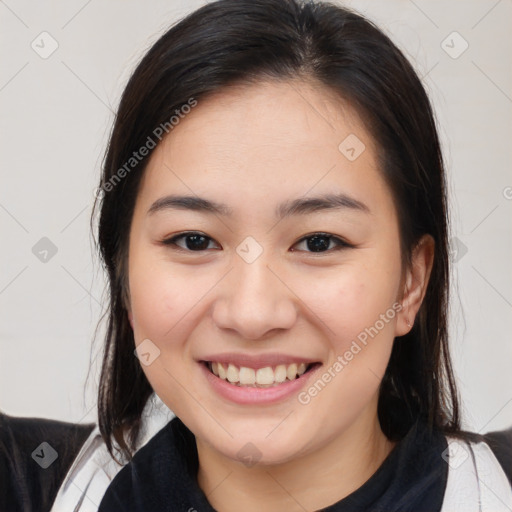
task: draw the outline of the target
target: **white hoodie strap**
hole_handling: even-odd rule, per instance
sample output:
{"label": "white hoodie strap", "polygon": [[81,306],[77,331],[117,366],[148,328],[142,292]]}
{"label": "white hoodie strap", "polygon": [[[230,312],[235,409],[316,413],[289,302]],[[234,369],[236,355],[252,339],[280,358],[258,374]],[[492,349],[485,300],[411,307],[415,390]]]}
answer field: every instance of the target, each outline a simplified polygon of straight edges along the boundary
{"label": "white hoodie strap", "polygon": [[512,488],[503,469],[490,448],[485,442],[471,443],[465,442],[447,435],[448,448],[443,452],[442,458],[449,464],[447,484],[441,512],[512,512]]}
{"label": "white hoodie strap", "polygon": [[[106,490],[113,479],[122,468],[110,455],[97,427],[95,427],[77,455],[60,488],[52,506],[51,512],[97,512],[100,503]],[[137,450],[143,446],[162,428],[175,416],[155,394],[148,401],[143,412],[140,439]]]}

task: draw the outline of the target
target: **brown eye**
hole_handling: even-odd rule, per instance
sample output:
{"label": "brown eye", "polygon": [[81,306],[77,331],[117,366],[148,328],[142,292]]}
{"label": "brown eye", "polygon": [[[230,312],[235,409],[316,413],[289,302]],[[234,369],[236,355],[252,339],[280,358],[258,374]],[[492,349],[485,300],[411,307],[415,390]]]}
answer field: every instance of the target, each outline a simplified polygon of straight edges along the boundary
{"label": "brown eye", "polygon": [[[199,252],[207,250],[210,242],[214,240],[202,233],[194,232],[187,232],[162,241],[163,244],[167,246],[175,246],[181,249],[194,252]],[[184,240],[184,245],[177,242],[183,240]]]}
{"label": "brown eye", "polygon": [[[328,233],[316,233],[300,239],[299,244],[304,242],[307,252],[319,253],[346,248],[354,247],[343,240]],[[331,244],[335,244],[333,248]]]}

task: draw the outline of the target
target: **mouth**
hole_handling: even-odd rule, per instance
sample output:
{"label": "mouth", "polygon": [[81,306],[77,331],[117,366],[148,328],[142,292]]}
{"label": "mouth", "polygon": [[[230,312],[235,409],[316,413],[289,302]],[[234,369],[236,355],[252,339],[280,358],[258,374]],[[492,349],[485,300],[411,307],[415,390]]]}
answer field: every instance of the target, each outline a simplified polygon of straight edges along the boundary
{"label": "mouth", "polygon": [[254,368],[243,366],[238,366],[232,363],[213,361],[201,361],[210,373],[229,384],[236,387],[261,388],[270,388],[279,386],[283,384],[297,380],[322,364],[318,362],[307,363],[301,362],[286,364],[280,364],[258,368]]}

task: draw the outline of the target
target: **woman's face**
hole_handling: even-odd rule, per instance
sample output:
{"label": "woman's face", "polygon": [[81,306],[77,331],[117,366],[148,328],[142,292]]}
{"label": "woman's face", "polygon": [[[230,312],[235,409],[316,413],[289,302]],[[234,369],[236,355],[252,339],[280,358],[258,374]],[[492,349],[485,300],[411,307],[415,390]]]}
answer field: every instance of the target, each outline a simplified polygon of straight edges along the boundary
{"label": "woman's face", "polygon": [[130,318],[143,369],[156,393],[208,448],[231,459],[268,463],[284,462],[325,447],[349,432],[360,431],[376,423],[378,388],[388,361],[394,337],[407,332],[406,317],[399,302],[402,290],[398,224],[392,197],[377,166],[375,144],[352,109],[321,88],[312,89],[306,83],[280,82],[230,89],[204,100],[183,117],[153,153],[141,183],[131,227],[129,249]]}

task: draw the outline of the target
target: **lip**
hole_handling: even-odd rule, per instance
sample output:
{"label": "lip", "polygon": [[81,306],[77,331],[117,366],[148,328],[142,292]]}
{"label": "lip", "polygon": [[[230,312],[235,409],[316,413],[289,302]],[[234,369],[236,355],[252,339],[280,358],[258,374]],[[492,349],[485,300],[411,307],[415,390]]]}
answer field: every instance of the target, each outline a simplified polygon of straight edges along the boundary
{"label": "lip", "polygon": [[226,365],[230,363],[236,365],[234,366],[251,368],[256,370],[261,368],[270,367],[274,367],[281,364],[288,365],[295,363],[299,364],[303,363],[307,364],[320,362],[312,358],[308,359],[302,357],[298,357],[285,354],[276,353],[268,354],[261,354],[253,356],[247,354],[227,353],[222,353],[203,356],[200,362],[217,362]]}
{"label": "lip", "polygon": [[[265,405],[283,401],[293,396],[297,395],[301,388],[305,387],[310,379],[314,376],[322,365],[318,363],[295,380],[282,383],[277,386],[265,388],[249,387],[237,386],[229,383],[213,374],[207,367],[204,361],[198,361],[203,374],[213,390],[219,395],[225,399],[240,404],[251,405]],[[306,362],[308,361],[295,359],[291,362]],[[265,366],[272,366],[269,363]]]}

